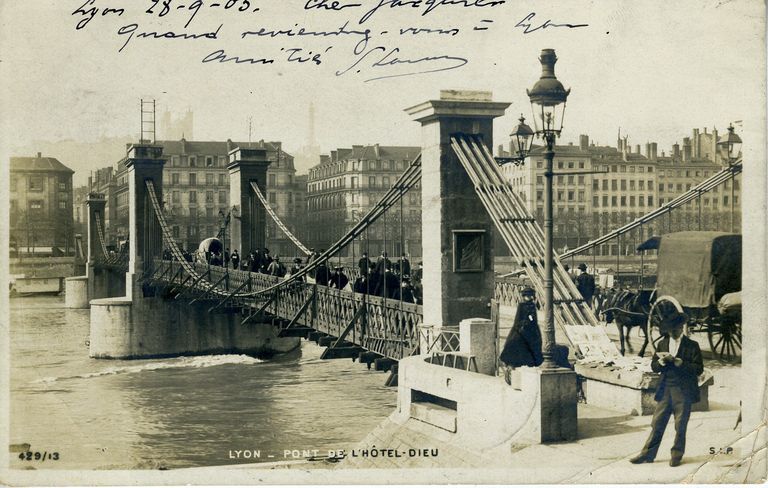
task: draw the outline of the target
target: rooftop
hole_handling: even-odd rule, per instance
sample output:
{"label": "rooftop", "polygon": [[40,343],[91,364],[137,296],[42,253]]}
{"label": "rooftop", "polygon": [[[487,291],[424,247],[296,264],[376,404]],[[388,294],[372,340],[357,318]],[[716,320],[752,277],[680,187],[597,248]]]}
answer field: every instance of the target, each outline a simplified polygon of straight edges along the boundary
{"label": "rooftop", "polygon": [[10,172],[53,172],[74,174],[74,171],[69,168],[55,158],[51,157],[42,157],[40,153],[35,157],[10,157]]}

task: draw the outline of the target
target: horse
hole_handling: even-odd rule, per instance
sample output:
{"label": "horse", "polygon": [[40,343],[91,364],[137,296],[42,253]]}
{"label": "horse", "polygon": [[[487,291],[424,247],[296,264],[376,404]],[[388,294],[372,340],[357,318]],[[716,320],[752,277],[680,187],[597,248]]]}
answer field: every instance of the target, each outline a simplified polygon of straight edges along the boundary
{"label": "horse", "polygon": [[[607,323],[615,321],[619,333],[621,354],[625,356],[625,344],[630,353],[634,352],[628,337],[633,327],[640,326],[644,332],[655,291],[649,290],[634,291],[630,290],[620,290],[612,294],[609,294],[601,306],[599,312],[604,317]],[[642,358],[649,343],[647,331],[639,354]]]}

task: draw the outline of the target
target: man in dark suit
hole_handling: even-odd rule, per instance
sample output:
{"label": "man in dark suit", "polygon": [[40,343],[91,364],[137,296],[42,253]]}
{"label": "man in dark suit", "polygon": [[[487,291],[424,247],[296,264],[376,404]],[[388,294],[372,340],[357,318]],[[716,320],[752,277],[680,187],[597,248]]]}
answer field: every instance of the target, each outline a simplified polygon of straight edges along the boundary
{"label": "man in dark suit", "polygon": [[657,404],[652,420],[650,435],[640,454],[629,461],[634,464],[653,462],[655,458],[670,416],[674,412],[675,424],[675,439],[671,451],[670,466],[680,466],[685,449],[686,431],[692,405],[700,400],[698,377],[703,371],[702,355],[698,344],[681,333],[686,320],[684,315],[678,314],[666,319],[661,325],[662,332],[667,334],[659,342],[651,364],[653,371],[662,374],[655,396]]}

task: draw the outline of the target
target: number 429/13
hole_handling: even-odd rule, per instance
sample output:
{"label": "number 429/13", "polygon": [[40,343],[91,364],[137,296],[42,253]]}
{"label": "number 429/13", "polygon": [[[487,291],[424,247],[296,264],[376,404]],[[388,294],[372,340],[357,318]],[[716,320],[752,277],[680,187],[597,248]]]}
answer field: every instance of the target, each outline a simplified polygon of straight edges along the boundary
{"label": "number 429/13", "polygon": [[43,461],[48,460],[57,461],[61,458],[58,452],[52,452],[26,451],[19,454],[19,459],[23,461]]}

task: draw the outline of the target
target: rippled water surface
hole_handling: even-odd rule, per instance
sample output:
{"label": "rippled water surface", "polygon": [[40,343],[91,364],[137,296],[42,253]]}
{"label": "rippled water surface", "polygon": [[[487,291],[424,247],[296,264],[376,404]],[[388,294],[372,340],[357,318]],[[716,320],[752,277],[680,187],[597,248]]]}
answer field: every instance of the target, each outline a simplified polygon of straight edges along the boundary
{"label": "rippled water surface", "polygon": [[[266,361],[240,355],[202,356],[152,360],[97,360],[88,358],[89,311],[64,309],[62,297],[12,299],[11,309],[11,444],[31,444],[30,451],[59,452],[59,461],[22,461],[12,454],[12,467],[95,469],[171,468],[262,461],[282,461],[285,449],[347,449],[360,440],[393,410],[396,400],[396,389],[383,387],[386,376],[347,359],[325,361],[319,359],[322,348],[303,340],[301,350]],[[229,452],[239,450],[261,451],[261,459],[232,459]]]}

